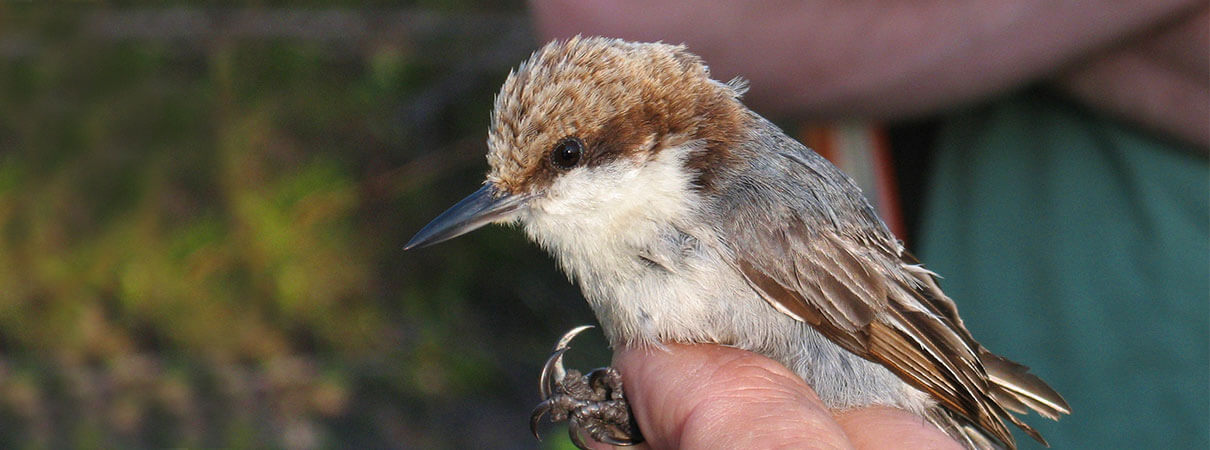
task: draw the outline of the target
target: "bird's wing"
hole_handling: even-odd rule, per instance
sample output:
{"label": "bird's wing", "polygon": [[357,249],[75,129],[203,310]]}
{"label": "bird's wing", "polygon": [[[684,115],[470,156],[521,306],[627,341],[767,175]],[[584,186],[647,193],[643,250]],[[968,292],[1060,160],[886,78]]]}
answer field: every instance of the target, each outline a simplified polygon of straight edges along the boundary
{"label": "bird's wing", "polygon": [[[1037,432],[1004,409],[1023,412],[1027,406],[1052,419],[1070,410],[1060,396],[1021,366],[988,352],[973,339],[959,318],[953,302],[941,292],[932,273],[922,268],[880,224],[863,200],[853,201],[861,194],[834,167],[803,158],[819,158],[802,147],[803,153],[784,154],[808,170],[777,174],[773,178],[815,200],[797,201],[788,198],[760,201],[754,176],[734,198],[750,200],[731,204],[729,220],[722,228],[736,267],[757,293],[776,309],[810,325],[833,342],[862,357],[883,365],[914,386],[933,395],[945,408],[1011,447],[1016,445],[1003,420],[1010,421],[1041,442],[1046,443]],[[851,187],[821,192],[801,180],[807,177],[839,177]],[[837,202],[849,202],[838,207],[858,209],[845,214],[829,209]]]}
{"label": "bird's wing", "polygon": [[862,357],[884,365],[912,385],[931,394],[948,409],[975,423],[1000,440],[1011,445],[1012,437],[998,417],[1006,414],[987,397],[987,376],[974,348],[955,330],[944,316],[936,314],[916,298],[916,288],[890,276],[870,258],[866,248],[846,237],[830,231],[810,230],[803,221],[792,220],[776,229],[752,229],[734,248],[736,266],[755,290],[776,309],[810,325],[833,342]]}

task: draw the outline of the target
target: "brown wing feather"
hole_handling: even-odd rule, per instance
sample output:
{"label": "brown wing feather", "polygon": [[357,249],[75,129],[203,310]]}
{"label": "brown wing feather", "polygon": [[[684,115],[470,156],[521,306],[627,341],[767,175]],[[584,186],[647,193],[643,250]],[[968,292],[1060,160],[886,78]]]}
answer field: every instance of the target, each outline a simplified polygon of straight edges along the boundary
{"label": "brown wing feather", "polygon": [[1070,414],[1070,407],[1061,396],[1038,377],[1028,372],[1029,368],[981,348],[980,358],[984,364],[991,380],[998,389],[993,394],[1012,398],[1028,407],[1043,416],[1053,420],[1058,420],[1061,415]]}
{"label": "brown wing feather", "polygon": [[1005,407],[1022,414],[1026,413],[1026,407],[1052,420],[1058,420],[1061,415],[1070,414],[1070,406],[1060,395],[1039,378],[1028,372],[1030,368],[990,352],[975,341],[959,317],[955,303],[942,292],[936,281],[936,275],[922,267],[914,256],[905,251],[900,254],[907,270],[921,283],[921,299],[933,312],[944,317],[965,340],[977,349],[979,358],[988,374],[992,389],[991,394]]}
{"label": "brown wing feather", "polygon": [[831,230],[813,231],[795,217],[782,230],[755,230],[746,239],[756,239],[752,248],[735,248],[737,267],[759,293],[777,309],[811,325],[834,342],[864,358],[883,364],[909,383],[931,394],[960,420],[952,426],[967,428],[962,422],[972,424],[1012,449],[1016,444],[1005,426],[1004,420],[1010,421],[1044,444],[1039,434],[1005,410],[1023,411],[1027,406],[1052,419],[1070,410],[1060,396],[1022,366],[990,353],[974,341],[958,316],[953,302],[941,292],[931,273],[920,267],[912,256],[904,254],[897,243],[875,236],[848,236]]}
{"label": "brown wing feather", "polygon": [[911,264],[903,266],[921,282],[921,299],[931,310],[947,319],[954,330],[975,348],[991,382],[991,393],[1002,405],[1024,415],[1026,407],[1052,420],[1058,420],[1061,415],[1070,414],[1070,406],[1060,395],[1039,378],[1028,372],[1030,368],[990,352],[975,341],[959,317],[954,302],[943,293],[936,282],[935,274],[923,268],[913,256],[904,252],[904,261]]}

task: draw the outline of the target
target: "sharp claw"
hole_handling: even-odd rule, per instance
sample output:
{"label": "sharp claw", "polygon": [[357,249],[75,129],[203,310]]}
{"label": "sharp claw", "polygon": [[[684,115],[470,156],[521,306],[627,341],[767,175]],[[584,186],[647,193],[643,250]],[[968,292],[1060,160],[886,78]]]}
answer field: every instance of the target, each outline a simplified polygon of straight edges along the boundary
{"label": "sharp claw", "polygon": [[552,381],[557,382],[566,376],[566,371],[563,365],[562,356],[569,348],[570,342],[579,334],[586,330],[595,327],[591,325],[583,325],[574,328],[565,333],[559,340],[554,348],[554,352],[546,363],[540,377],[540,382],[539,391],[543,399],[549,398],[553,390],[552,385]]}
{"label": "sharp claw", "polygon": [[598,441],[603,443],[615,446],[631,446],[636,445],[643,441],[639,440],[627,439],[623,440],[621,439],[617,439],[611,436],[601,436]]}
{"label": "sharp claw", "polygon": [[541,398],[545,400],[551,397],[553,390],[553,384],[565,378],[566,372],[562,364],[562,355],[570,349],[564,347],[555,351],[548,359],[544,366],[539,379],[539,390]]}
{"label": "sharp claw", "polygon": [[554,349],[556,351],[567,348],[571,341],[579,334],[588,329],[594,328],[594,325],[581,325],[570,330],[563,335],[557,343]]}
{"label": "sharp claw", "polygon": [[580,449],[590,449],[584,442],[583,437],[583,431],[578,421],[573,419],[574,420],[569,421],[569,436],[573,444]]}
{"label": "sharp claw", "polygon": [[531,414],[530,423],[531,433],[541,442],[541,437],[538,431],[538,425],[542,417],[550,410],[551,406],[550,400],[548,399],[540,403]]}
{"label": "sharp claw", "polygon": [[[582,449],[589,449],[584,440],[585,431],[580,414],[599,414],[600,404],[591,409],[597,413],[586,412],[578,407],[566,410],[567,405],[556,407],[552,400],[555,388],[563,383],[568,374],[563,364],[563,356],[569,349],[570,342],[579,334],[594,326],[586,325],[574,328],[563,335],[555,346],[554,351],[545,363],[539,379],[539,391],[543,400],[531,413],[530,428],[535,437],[541,440],[537,425],[546,414],[553,414],[551,418],[564,417],[569,421],[569,437],[575,446]],[[574,379],[569,391],[565,385],[559,395],[585,402],[598,402],[604,400],[605,393],[611,391],[619,391],[610,395],[620,399],[620,381],[610,377],[616,377],[616,372],[612,372],[607,369],[598,369],[588,374],[586,382],[592,392],[583,393],[585,380]],[[620,424],[602,425],[590,423],[591,437],[595,440],[615,446],[631,446],[645,441],[637,433],[633,426],[628,427],[637,435],[633,438],[618,438],[611,432],[597,428],[601,426],[619,426],[617,433],[626,434]],[[609,420],[598,417],[596,420]],[[575,395],[588,397],[581,398]]]}

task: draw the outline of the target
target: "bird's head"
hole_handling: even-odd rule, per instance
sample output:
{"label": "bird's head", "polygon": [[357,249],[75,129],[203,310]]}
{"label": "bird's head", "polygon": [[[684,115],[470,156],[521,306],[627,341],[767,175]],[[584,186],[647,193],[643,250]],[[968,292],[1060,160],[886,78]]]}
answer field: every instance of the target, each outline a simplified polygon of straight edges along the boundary
{"label": "bird's head", "polygon": [[417,233],[405,248],[425,246],[456,237],[489,223],[521,221],[532,238],[549,247],[572,245],[579,239],[601,239],[601,233],[637,233],[648,222],[664,220],[685,210],[687,197],[710,187],[715,168],[729,157],[750,117],[738,99],[744,89],[741,82],[723,83],[711,79],[701,59],[679,46],[655,43],[633,43],[614,39],[578,37],[548,44],[510,74],[496,98],[487,143],[490,169],[483,187],[454,206]]}

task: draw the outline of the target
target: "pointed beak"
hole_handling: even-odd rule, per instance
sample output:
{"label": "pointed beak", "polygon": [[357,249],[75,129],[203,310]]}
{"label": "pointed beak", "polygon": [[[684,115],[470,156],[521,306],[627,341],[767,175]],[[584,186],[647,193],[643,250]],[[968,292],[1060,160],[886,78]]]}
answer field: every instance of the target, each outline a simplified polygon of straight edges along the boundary
{"label": "pointed beak", "polygon": [[404,246],[404,250],[429,246],[463,235],[490,223],[506,219],[528,200],[528,196],[507,194],[500,191],[491,183],[487,183],[481,188],[457,203],[426,225]]}

